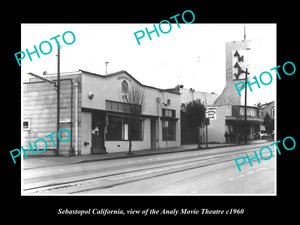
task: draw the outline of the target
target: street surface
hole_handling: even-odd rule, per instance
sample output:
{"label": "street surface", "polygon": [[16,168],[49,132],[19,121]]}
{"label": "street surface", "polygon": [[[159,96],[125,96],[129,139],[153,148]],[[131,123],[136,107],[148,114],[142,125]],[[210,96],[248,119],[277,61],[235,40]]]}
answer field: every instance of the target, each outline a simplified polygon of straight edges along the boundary
{"label": "street surface", "polygon": [[241,172],[238,170],[234,160],[239,157],[245,157],[247,153],[251,159],[254,155],[253,150],[259,151],[262,146],[268,146],[270,142],[263,143],[241,146],[236,146],[204,150],[198,150],[182,152],[135,157],[100,161],[86,162],[63,165],[24,169],[22,172],[22,195],[66,195],[70,194],[79,195],[177,195],[251,195],[255,194],[272,195],[276,195],[276,160],[274,156],[277,152],[273,150],[273,157],[269,160],[261,160],[260,165],[256,160],[252,160],[253,167],[250,167],[248,162],[241,166]]}

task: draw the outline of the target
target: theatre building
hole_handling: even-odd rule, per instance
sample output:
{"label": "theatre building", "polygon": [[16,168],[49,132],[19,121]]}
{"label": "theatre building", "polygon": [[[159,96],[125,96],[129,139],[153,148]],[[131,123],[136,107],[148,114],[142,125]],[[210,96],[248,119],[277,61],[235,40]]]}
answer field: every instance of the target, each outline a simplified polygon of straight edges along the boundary
{"label": "theatre building", "polygon": [[[62,73],[60,77],[60,118],[59,129],[66,128],[72,133],[70,142],[60,142],[58,155],[63,155],[67,156],[128,151],[130,136],[132,141],[132,150],[155,149],[180,146],[180,94],[169,90],[160,89],[142,84],[126,71],[121,71],[105,75],[101,75],[80,70],[76,72]],[[54,155],[57,150],[50,138],[44,136],[57,131],[57,93],[54,85],[38,78],[31,78],[23,84],[22,109],[23,113],[22,138],[22,145],[25,149],[29,149],[29,142],[33,144],[37,138],[44,138],[48,144],[47,151],[38,154]],[[44,74],[45,78],[56,82],[57,74]],[[37,147],[41,149],[45,147],[43,142],[38,142]],[[52,139],[57,142],[55,134]],[[136,102],[136,98],[143,100]]]}
{"label": "theatre building", "polygon": [[[235,84],[239,82],[245,82],[245,71],[249,68],[250,62],[249,58],[250,44],[250,40],[244,40],[240,41],[226,42],[226,83],[222,92],[214,102],[213,104],[216,108],[216,115],[214,119],[210,121],[210,125],[208,126],[209,138],[210,142],[225,142],[225,131],[229,134],[231,140],[228,141],[235,143],[243,142],[245,131],[247,135],[247,140],[251,140],[255,139],[255,134],[260,131],[260,126],[264,120],[258,117],[258,108],[256,107],[247,105],[246,114],[246,123],[245,120],[245,107],[241,100],[244,99],[245,92],[242,93],[242,97],[239,96],[235,87]],[[251,95],[248,91],[247,98]],[[250,72],[250,78],[251,76],[251,70]]]}

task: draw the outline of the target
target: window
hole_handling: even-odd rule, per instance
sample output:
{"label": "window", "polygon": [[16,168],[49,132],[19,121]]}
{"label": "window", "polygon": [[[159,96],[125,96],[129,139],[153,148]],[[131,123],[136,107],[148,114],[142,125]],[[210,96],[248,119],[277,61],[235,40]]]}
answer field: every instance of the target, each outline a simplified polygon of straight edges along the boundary
{"label": "window", "polygon": [[[130,130],[129,123],[129,118],[122,118],[113,116],[109,116],[108,120],[108,124],[106,136],[106,140],[109,141],[125,141],[129,140],[129,128]],[[143,121],[137,119],[133,121],[131,133],[132,131],[132,141],[139,141],[143,140]]]}
{"label": "window", "polygon": [[141,120],[135,120],[133,124],[132,125],[132,140],[136,141],[140,141],[143,140],[143,121]]}
{"label": "window", "polygon": [[128,130],[129,127],[127,123],[123,124],[123,140],[128,140],[129,128]]}
{"label": "window", "polygon": [[135,112],[139,112],[137,113],[141,114],[141,105],[136,105],[120,102],[118,102],[106,100],[106,110],[121,112],[123,112],[130,113],[134,111]]}
{"label": "window", "polygon": [[271,117],[274,117],[275,115],[275,110],[274,105],[271,109]]}
{"label": "window", "polygon": [[121,84],[121,88],[122,92],[128,92],[128,85],[127,81],[123,80]]}
{"label": "window", "polygon": [[112,105],[111,110],[115,111],[119,111],[119,104],[116,102],[112,102]]}
{"label": "window", "polygon": [[30,120],[23,120],[23,130],[30,130]]}
{"label": "window", "polygon": [[107,101],[107,99],[105,103],[106,105],[106,109],[108,110],[112,110],[112,102],[111,101]]}
{"label": "window", "polygon": [[[251,117],[255,117],[257,115],[256,110],[255,108],[247,107],[247,116]],[[240,107],[240,116],[244,116],[245,114],[244,115],[245,107]]]}
{"label": "window", "polygon": [[164,120],[162,121],[163,127],[163,133],[162,131],[163,137],[163,141],[175,141],[176,139],[176,121],[174,120]]}
{"label": "window", "polygon": [[176,114],[175,113],[176,111],[175,110],[167,109],[162,109],[162,117],[170,117],[175,118]]}
{"label": "window", "polygon": [[113,141],[118,140],[122,140],[122,118],[114,117],[109,117],[108,120],[108,126],[106,136],[106,140]]}

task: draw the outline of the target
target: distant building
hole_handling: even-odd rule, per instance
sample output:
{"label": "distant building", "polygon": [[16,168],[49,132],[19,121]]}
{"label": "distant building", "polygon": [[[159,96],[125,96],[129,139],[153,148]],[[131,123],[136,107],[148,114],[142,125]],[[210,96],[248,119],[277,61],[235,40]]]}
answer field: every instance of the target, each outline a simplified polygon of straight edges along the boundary
{"label": "distant building", "polygon": [[[142,110],[140,117],[132,128],[133,137],[132,150],[153,149],[180,146],[180,96],[178,93],[149,86],[142,84],[126,71],[121,71],[105,75],[101,75],[81,70],[75,72],[61,73],[60,122],[60,128],[67,128],[71,133],[71,140],[64,143],[60,142],[59,155],[80,155],[100,153],[108,153],[124,151],[128,151],[129,145],[128,141],[129,133],[129,114],[125,111],[124,95],[132,90],[135,85],[143,89],[145,94],[145,106]],[[56,148],[49,137],[45,138],[45,136],[56,131],[57,109],[56,105],[57,101],[55,87],[51,84],[36,78],[31,78],[29,82],[25,82],[23,86],[23,120],[22,145],[25,149],[29,149],[29,142],[33,144],[37,138],[44,138],[48,144],[48,150],[40,154],[53,155]],[[56,74],[44,74],[44,77],[55,81],[57,76]],[[53,135],[54,140],[56,143],[56,135]],[[43,145],[37,148],[44,149]]]}
{"label": "distant building", "polygon": [[[245,109],[244,105],[241,105],[241,98],[236,91],[235,84],[244,80],[245,78],[245,69],[249,67],[248,51],[250,50],[250,41],[246,40],[240,41],[226,42],[226,72],[225,74],[226,84],[220,96],[219,94],[196,91],[192,88],[188,89],[183,88],[183,85],[178,85],[174,88],[169,90],[175,91],[181,94],[180,96],[181,108],[183,108],[188,102],[199,99],[206,107],[206,117],[210,118],[210,122],[208,126],[208,142],[217,142],[222,143],[226,141],[225,135],[226,131],[230,137],[228,141],[235,143],[244,141],[245,113]],[[263,119],[258,116],[258,107],[247,106],[247,139],[252,140],[256,138],[256,135],[260,130]],[[186,140],[189,141],[197,142],[196,131],[192,135],[185,131],[187,129],[185,124],[182,124],[182,141],[184,142],[186,136],[193,136],[192,140],[188,139]],[[204,127],[200,131],[200,137],[202,140],[202,144],[206,139],[206,133]]]}
{"label": "distant building", "polygon": [[264,121],[260,128],[261,131],[266,131],[270,133],[273,131],[274,131],[274,124],[275,112],[275,108],[274,101],[271,101],[271,102],[260,105],[258,112],[258,116]]}
{"label": "distant building", "polygon": [[[215,119],[216,114],[215,112],[216,108],[213,105],[214,101],[218,98],[218,95],[212,92],[211,93],[205,92],[196,91],[195,89],[191,88],[187,89],[182,85],[177,85],[175,88],[167,89],[168,90],[180,93],[180,98],[181,110],[184,111],[187,104],[188,103],[193,101],[200,100],[202,104],[206,107],[207,116],[211,118]],[[198,133],[198,129],[191,128],[188,121],[187,120],[184,116],[184,114],[182,111],[181,116],[181,144],[193,144],[198,143],[198,138],[199,140]],[[205,139],[205,135],[203,127],[200,131],[200,141],[203,143]]]}
{"label": "distant building", "polygon": [[261,105],[259,109],[259,118],[264,118],[266,115],[267,114],[272,118],[270,119],[274,119],[275,115],[275,108],[274,101],[270,101],[272,102],[266,103]]}
{"label": "distant building", "polygon": [[166,89],[167,90],[175,92],[180,93],[180,99],[181,107],[183,107],[188,103],[194,100],[200,99],[202,103],[206,106],[210,106],[214,104],[214,102],[218,97],[218,95],[213,92],[209,93],[208,92],[204,92],[196,91],[195,89],[191,88],[184,88],[184,86],[182,85],[178,85],[174,88]]}

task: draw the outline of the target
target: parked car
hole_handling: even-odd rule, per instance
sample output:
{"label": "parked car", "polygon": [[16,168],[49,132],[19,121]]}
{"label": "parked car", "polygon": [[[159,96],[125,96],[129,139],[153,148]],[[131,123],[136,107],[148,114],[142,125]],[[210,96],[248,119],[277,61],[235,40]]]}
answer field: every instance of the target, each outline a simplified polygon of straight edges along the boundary
{"label": "parked car", "polygon": [[271,137],[269,133],[268,134],[266,130],[263,130],[259,132],[260,139],[267,139]]}

